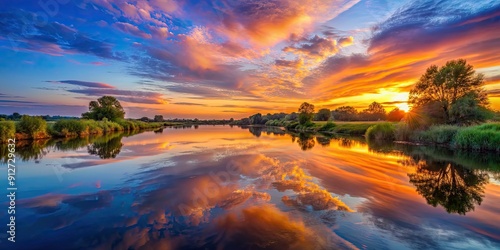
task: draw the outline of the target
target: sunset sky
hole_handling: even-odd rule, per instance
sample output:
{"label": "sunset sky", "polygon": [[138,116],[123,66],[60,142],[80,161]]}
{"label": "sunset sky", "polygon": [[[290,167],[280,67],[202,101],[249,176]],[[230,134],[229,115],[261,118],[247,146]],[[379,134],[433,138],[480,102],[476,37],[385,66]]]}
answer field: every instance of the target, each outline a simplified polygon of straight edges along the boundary
{"label": "sunset sky", "polygon": [[116,96],[125,108],[126,116],[134,118],[161,114],[168,118],[241,118],[256,113],[293,112],[305,101],[315,104],[316,109],[350,105],[362,110],[373,101],[381,102],[388,111],[396,106],[405,109],[409,90],[426,68],[433,64],[441,65],[452,59],[465,58],[479,72],[484,74],[492,108],[500,111],[500,0],[467,1],[343,0],[247,0],[243,1],[223,0],[218,1],[160,0],[140,1],[122,0],[8,0],[0,2],[0,113],[18,113],[79,116],[87,110],[88,102],[104,95]]}

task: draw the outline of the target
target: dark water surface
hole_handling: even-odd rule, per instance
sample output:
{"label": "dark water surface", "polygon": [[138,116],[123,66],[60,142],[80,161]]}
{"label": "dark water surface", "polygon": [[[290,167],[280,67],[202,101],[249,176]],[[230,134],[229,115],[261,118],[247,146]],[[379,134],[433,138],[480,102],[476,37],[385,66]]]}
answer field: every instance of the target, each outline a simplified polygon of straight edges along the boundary
{"label": "dark water surface", "polygon": [[[400,145],[368,144],[361,139],[286,133],[278,129],[246,128],[222,126],[201,126],[197,128],[176,129],[172,128],[137,134],[115,134],[102,137],[17,144],[17,174],[16,243],[7,242],[6,225],[0,232],[0,249],[500,249],[500,157],[494,154],[457,152],[439,148],[413,147]],[[8,224],[6,196],[1,202],[6,209],[0,209],[1,224]],[[6,163],[0,165],[6,181]],[[3,144],[0,152],[6,156],[6,148]]]}

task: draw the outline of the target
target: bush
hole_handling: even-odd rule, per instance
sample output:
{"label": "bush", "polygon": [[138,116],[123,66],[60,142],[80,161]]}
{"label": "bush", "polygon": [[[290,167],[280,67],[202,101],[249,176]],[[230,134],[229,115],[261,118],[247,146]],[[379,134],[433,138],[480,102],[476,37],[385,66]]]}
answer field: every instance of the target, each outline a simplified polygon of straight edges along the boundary
{"label": "bush", "polygon": [[58,133],[66,137],[80,135],[86,134],[90,131],[88,131],[88,127],[83,120],[80,120],[71,119],[67,120],[60,120],[55,123],[52,128],[54,132]]}
{"label": "bush", "polygon": [[454,138],[457,133],[461,128],[457,126],[447,125],[437,125],[431,126],[428,130],[417,132],[415,135],[414,140],[421,142],[427,143],[442,144],[451,144]]}
{"label": "bush", "polygon": [[395,128],[393,124],[391,123],[379,123],[368,128],[365,134],[367,140],[394,140]]}
{"label": "bush", "polygon": [[333,132],[346,134],[359,135],[364,135],[368,129],[369,127],[373,126],[373,123],[347,123],[343,124],[337,124],[337,125],[333,130]]}
{"label": "bush", "polygon": [[15,123],[12,121],[0,121],[0,142],[5,142],[9,139],[13,139],[15,136]]}
{"label": "bush", "polygon": [[43,138],[47,137],[47,130],[46,132],[47,125],[46,121],[42,119],[42,117],[29,116],[25,115],[23,116],[22,116],[16,127],[16,131],[20,133],[24,133],[30,136],[30,138],[36,139],[39,138]]}
{"label": "bush", "polygon": [[395,140],[400,141],[410,141],[413,135],[413,131],[407,123],[401,122],[402,123],[397,124],[394,132]]}
{"label": "bush", "polygon": [[454,146],[460,148],[479,150],[489,150],[500,151],[500,123],[494,123],[492,124],[487,124],[466,128],[458,131],[454,139]]}
{"label": "bush", "polygon": [[319,130],[320,131],[329,131],[333,130],[336,126],[336,124],[332,122],[328,121],[330,122],[325,123]]}

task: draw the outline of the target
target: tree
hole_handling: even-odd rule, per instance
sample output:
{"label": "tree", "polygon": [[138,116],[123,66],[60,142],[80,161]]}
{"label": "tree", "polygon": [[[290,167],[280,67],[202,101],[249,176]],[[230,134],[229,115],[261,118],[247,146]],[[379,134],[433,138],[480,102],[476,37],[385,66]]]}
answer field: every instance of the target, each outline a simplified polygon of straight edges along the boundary
{"label": "tree", "polygon": [[89,104],[89,112],[83,113],[82,117],[86,119],[101,120],[106,117],[109,120],[114,120],[124,118],[125,113],[119,101],[115,97],[109,96],[104,96],[95,101],[91,101]]}
{"label": "tree", "polygon": [[393,121],[397,122],[404,118],[405,114],[405,112],[396,107],[387,114],[387,120],[389,121]]}
{"label": "tree", "polygon": [[385,120],[386,116],[386,112],[384,108],[380,103],[374,102],[369,105],[368,109],[363,110],[359,115],[360,119],[363,120]]}
{"label": "tree", "polygon": [[319,110],[315,117],[315,120],[320,121],[328,121],[330,119],[331,115],[331,111],[328,109],[324,108]]}
{"label": "tree", "polygon": [[156,122],[163,122],[164,120],[163,116],[161,115],[155,115],[154,120]]}
{"label": "tree", "polygon": [[[443,66],[439,68],[435,65],[430,66],[422,76],[410,92],[408,102],[416,107],[424,106],[433,103],[438,103],[444,117],[444,123],[456,123],[458,120],[466,123],[472,123],[483,120],[483,116],[475,114],[471,116],[470,112],[475,113],[485,109],[488,104],[486,92],[481,88],[484,83],[483,75],[475,72],[472,65],[469,64],[463,59],[449,61]],[[469,106],[468,110],[464,111],[470,113],[464,114],[457,108],[453,108],[454,105]],[[468,99],[470,100],[463,100],[463,98]],[[466,121],[461,119],[467,119]]]}
{"label": "tree", "polygon": [[303,103],[302,103],[298,110],[299,114],[299,123],[302,125],[309,123],[312,120],[314,112],[314,105],[306,102],[305,102]]}
{"label": "tree", "polygon": [[141,117],[140,120],[144,122],[149,122],[150,119],[147,117]]}
{"label": "tree", "polygon": [[256,113],[258,114],[255,114],[249,117],[250,123],[251,124],[261,124],[262,118],[262,117],[261,113]]}
{"label": "tree", "polygon": [[334,120],[345,121],[352,121],[357,119],[358,112],[357,111],[354,107],[350,106],[343,106],[336,109],[332,112],[332,115]]}
{"label": "tree", "polygon": [[293,121],[298,119],[298,116],[296,112],[293,112],[289,114],[284,117],[285,119],[285,120],[289,121]]}

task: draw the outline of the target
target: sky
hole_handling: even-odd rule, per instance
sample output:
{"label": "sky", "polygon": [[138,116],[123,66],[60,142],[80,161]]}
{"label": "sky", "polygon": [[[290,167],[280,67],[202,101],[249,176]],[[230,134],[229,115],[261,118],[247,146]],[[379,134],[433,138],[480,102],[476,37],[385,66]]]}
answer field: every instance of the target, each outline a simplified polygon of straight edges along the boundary
{"label": "sky", "polygon": [[456,0],[439,1],[377,0],[239,0],[157,0],[143,1],[121,0],[9,0],[0,3],[0,113],[10,114],[14,112],[36,115],[59,115],[78,116],[87,111],[89,102],[105,95],[115,96],[122,104],[128,117],[135,118],[160,114],[167,118],[236,119],[256,113],[294,112],[303,101],[313,103],[317,109],[349,105],[361,110],[374,101],[382,103],[388,111],[395,107],[407,109],[408,92],[429,65],[443,65],[446,61],[463,58],[485,77],[485,89],[489,94],[491,108],[500,110],[500,2],[493,0],[472,1]]}

